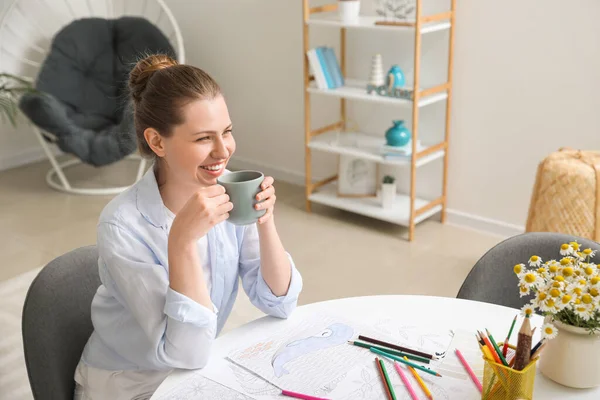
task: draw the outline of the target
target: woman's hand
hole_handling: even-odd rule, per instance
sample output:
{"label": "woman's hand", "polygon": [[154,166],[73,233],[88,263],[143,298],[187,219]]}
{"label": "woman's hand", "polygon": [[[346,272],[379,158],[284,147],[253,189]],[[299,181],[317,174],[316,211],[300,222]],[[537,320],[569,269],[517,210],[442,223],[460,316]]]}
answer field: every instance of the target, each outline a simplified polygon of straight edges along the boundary
{"label": "woman's hand", "polygon": [[170,239],[183,244],[189,244],[197,242],[200,238],[207,234],[212,227],[228,218],[233,205],[229,200],[229,196],[225,192],[224,186],[218,185],[214,185],[209,187],[203,188],[194,193],[175,217],[170,233]]}
{"label": "woman's hand", "polygon": [[273,185],[274,180],[271,176],[266,176],[261,184],[262,191],[256,195],[256,200],[261,202],[255,205],[256,210],[260,210],[267,209],[266,213],[258,219],[257,223],[260,225],[268,221],[272,216],[275,203],[276,199],[275,193],[275,189]]}

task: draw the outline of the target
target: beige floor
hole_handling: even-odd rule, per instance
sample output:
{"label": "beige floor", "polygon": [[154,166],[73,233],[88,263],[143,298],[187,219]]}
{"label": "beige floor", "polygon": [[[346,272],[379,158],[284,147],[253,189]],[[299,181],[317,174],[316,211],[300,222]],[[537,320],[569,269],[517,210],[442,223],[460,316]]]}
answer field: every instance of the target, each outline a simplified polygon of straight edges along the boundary
{"label": "beige floor", "polygon": [[[430,220],[417,226],[415,242],[407,242],[405,228],[327,207],[314,205],[311,215],[304,211],[303,188],[277,181],[278,204],[276,210],[277,225],[284,244],[293,257],[304,278],[304,290],[300,300],[301,304],[342,297],[376,294],[404,293],[449,296],[455,296],[464,278],[477,259],[489,248],[498,242],[500,238]],[[37,267],[74,248],[95,243],[95,227],[98,215],[111,196],[81,196],[64,194],[51,189],[45,184],[45,175],[50,163],[43,162],[16,169],[0,172],[0,253],[3,261],[0,270],[0,282]],[[136,163],[125,161],[107,168],[97,169],[87,166],[68,175],[76,181],[84,177],[92,177],[90,185],[109,182],[123,184],[135,174]]]}

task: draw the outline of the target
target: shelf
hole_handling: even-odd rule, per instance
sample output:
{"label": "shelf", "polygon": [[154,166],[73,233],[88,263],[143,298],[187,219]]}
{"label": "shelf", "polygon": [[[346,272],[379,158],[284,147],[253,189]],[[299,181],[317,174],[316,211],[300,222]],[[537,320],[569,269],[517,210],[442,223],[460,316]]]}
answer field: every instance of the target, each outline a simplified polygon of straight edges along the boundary
{"label": "shelf", "polygon": [[[385,221],[404,226],[409,226],[410,212],[410,197],[402,194],[397,194],[394,205],[388,209],[383,208],[378,197],[356,198],[337,197],[336,183],[330,183],[318,189],[309,196],[309,200],[313,202],[337,208]],[[438,205],[416,217],[415,218],[415,225],[441,211],[443,206]],[[427,200],[415,198],[415,210],[423,207],[429,203]]]}
{"label": "shelf", "polygon": [[[374,93],[368,94],[366,90],[367,85],[366,81],[362,81],[350,79],[345,79],[345,86],[332,89],[318,89],[315,82],[311,82],[311,85],[306,90],[311,93],[336,97],[339,98],[351,99],[371,102],[401,105],[408,107],[412,107],[412,100],[407,99],[382,96]],[[418,106],[421,107],[442,101],[447,98],[447,91],[441,93],[437,93],[421,98],[418,103]]]}
{"label": "shelf", "polygon": [[[385,144],[385,139],[358,132],[343,132],[331,131],[313,137],[308,145],[312,149],[330,153],[348,155],[388,165],[407,166],[411,166],[411,156],[397,156],[385,157],[379,154],[381,146]],[[416,163],[417,167],[427,164],[444,156],[444,150],[439,150],[419,159]],[[424,150],[428,147],[423,148],[417,150],[420,151]]]}
{"label": "shelf", "polygon": [[[344,23],[340,21],[337,12],[329,15],[314,15],[309,18],[308,25],[321,26],[326,26],[342,28],[390,31],[415,32],[415,26],[401,26],[379,25],[375,25],[375,22],[381,19],[379,17],[365,16],[360,16],[356,23]],[[447,21],[439,22],[426,23],[422,25],[421,30],[422,35],[423,34],[450,29],[451,24]]]}

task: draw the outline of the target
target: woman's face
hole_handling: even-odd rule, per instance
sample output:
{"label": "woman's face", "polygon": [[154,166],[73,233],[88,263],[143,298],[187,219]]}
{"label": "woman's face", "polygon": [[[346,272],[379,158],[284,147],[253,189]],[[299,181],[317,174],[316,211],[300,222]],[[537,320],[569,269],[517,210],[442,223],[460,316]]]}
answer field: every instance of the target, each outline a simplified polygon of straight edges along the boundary
{"label": "woman's face", "polygon": [[223,174],[230,158],[235,151],[236,145],[232,133],[232,125],[225,100],[221,94],[213,99],[207,100],[194,100],[183,107],[184,123],[175,127],[171,136],[163,139],[164,149],[163,159],[167,164],[169,179],[174,179],[181,183],[205,187],[216,184],[216,178]]}

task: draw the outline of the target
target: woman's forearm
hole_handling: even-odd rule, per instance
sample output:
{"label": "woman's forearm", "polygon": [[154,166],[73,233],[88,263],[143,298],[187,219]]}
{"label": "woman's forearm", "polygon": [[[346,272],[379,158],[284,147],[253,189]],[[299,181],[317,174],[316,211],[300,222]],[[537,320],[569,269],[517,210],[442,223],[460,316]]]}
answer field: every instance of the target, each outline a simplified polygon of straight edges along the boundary
{"label": "woman's forearm", "polygon": [[196,242],[182,242],[170,237],[168,244],[169,276],[171,289],[181,294],[186,296],[213,311],[212,302],[208,290],[198,253]]}
{"label": "woman's forearm", "polygon": [[282,296],[287,294],[291,278],[291,273],[290,262],[276,230],[274,218],[271,218],[263,224],[258,225],[258,230],[260,245],[261,269],[263,278],[275,296]]}

